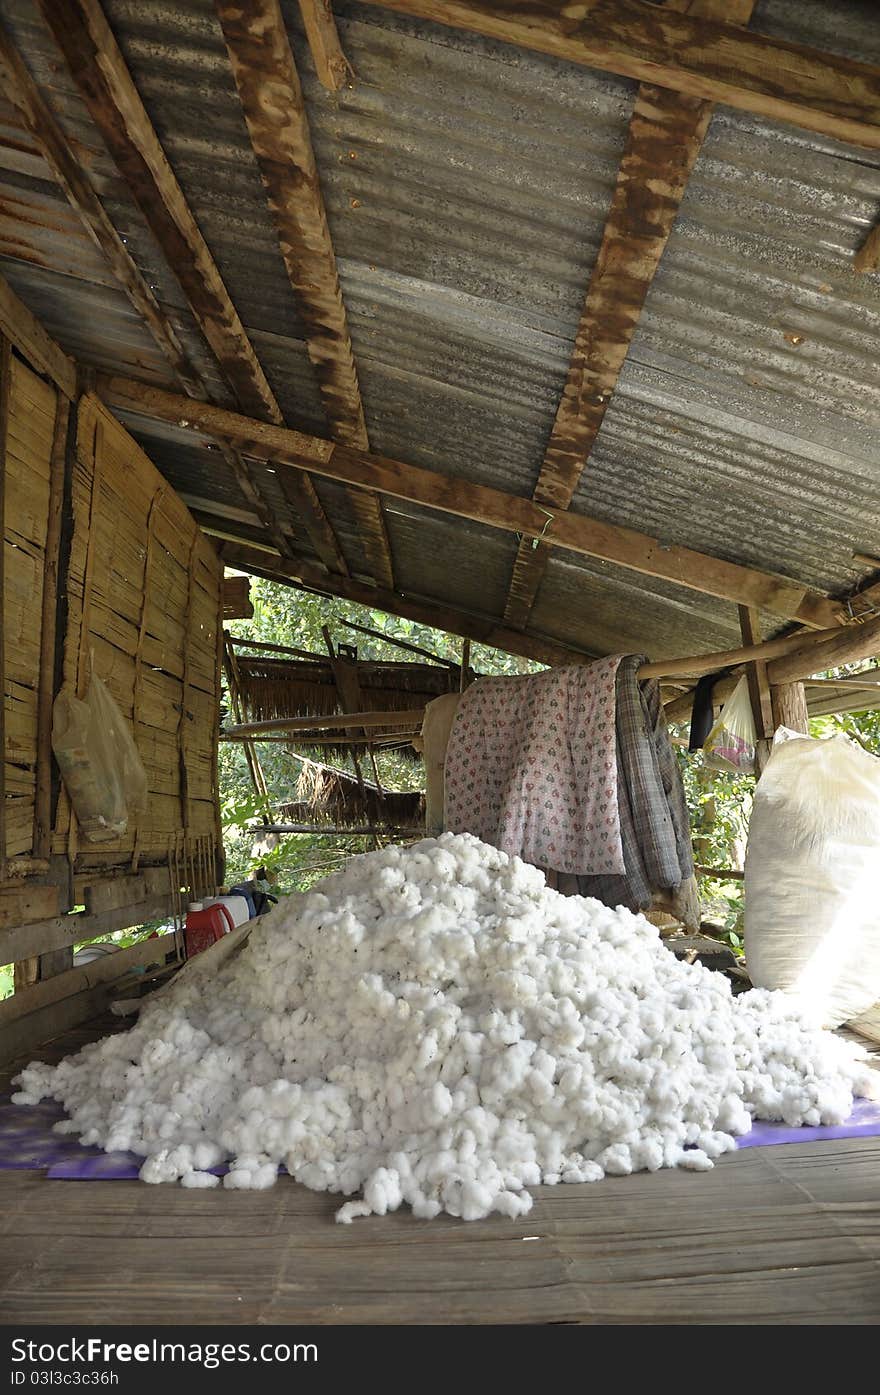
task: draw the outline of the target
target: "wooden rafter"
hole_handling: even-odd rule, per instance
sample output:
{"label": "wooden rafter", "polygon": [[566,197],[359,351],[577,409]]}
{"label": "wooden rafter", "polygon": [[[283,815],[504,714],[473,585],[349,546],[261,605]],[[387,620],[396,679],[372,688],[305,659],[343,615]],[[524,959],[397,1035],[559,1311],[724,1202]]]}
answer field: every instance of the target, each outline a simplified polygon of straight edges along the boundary
{"label": "wooden rafter", "polygon": [[340,482],[367,485],[377,492],[509,532],[516,532],[589,557],[599,558],[641,574],[654,576],[702,593],[769,610],[817,628],[831,626],[844,617],[843,607],[796,582],[661,541],[636,531],[563,509],[552,514],[529,500],[485,486],[255,420],[128,379],[98,375],[97,392],[111,409],[128,411],[228,440],[249,457],[305,470]]}
{"label": "wooden rafter", "polygon": [[853,261],[853,269],[860,273],[876,272],[880,267],[880,224],[876,224],[870,231],[855,255]]}
{"label": "wooden rafter", "polygon": [[325,576],[314,566],[302,561],[273,557],[246,544],[225,542],[218,548],[225,564],[302,589],[336,596],[487,645],[515,655],[550,665],[591,663],[596,657],[542,637],[510,630],[494,621],[454,609],[442,602],[385,591],[345,578]]}
{"label": "wooden rafter", "polygon": [[[230,389],[244,409],[280,425],[284,417],[243,325],[163,149],[98,0],[39,0],[40,6],[90,114],[132,196],[141,211],[181,289]],[[311,480],[306,475],[293,486],[301,503],[303,522],[321,559],[342,554]],[[240,485],[259,511],[266,509],[258,490],[232,459]],[[281,538],[281,550],[290,550]]]}
{"label": "wooden rafter", "polygon": [[573,63],[661,86],[874,149],[880,148],[880,68],[739,27],[675,12],[640,0],[584,0],[564,5],[555,0],[532,0],[526,5],[495,0],[367,0],[372,4],[553,56]]}
{"label": "wooden rafter", "polygon": [[363,711],[325,715],[278,718],[249,722],[225,728],[222,734],[225,739],[254,736],[258,737],[261,733],[272,734],[280,732],[317,731],[345,729],[345,736],[352,737],[348,728],[355,727],[365,728],[372,727],[414,729],[420,724],[425,709],[422,707],[388,711]]}
{"label": "wooden rafter", "polygon": [[299,7],[316,71],[320,81],[328,90],[336,91],[347,84],[351,85],[354,74],[341,46],[330,0],[299,0]]}
{"label": "wooden rafter", "polygon": [[869,621],[845,627],[822,644],[812,645],[806,644],[803,648],[774,660],[768,665],[767,674],[771,684],[787,684],[797,682],[809,676],[868,658],[875,658],[880,652],[880,614]]}
{"label": "wooden rafter", "polygon": [[[610,209],[577,331],[567,378],[533,496],[537,503],[564,508],[571,502],[607,410],[709,124],[713,108],[710,102],[644,83],[638,91]],[[526,626],[549,560],[549,548],[523,540],[517,548],[504,620],[520,629]],[[669,0],[667,8],[718,18],[747,23],[756,0]]]}
{"label": "wooden rafter", "polygon": [[[279,238],[280,250],[305,331],[307,351],[314,370],[332,436],[341,443],[367,449],[369,445],[355,362],[299,76],[278,0],[213,0],[223,33],[246,124]],[[365,490],[349,492],[373,576],[382,586],[393,587],[390,544],[380,500]]]}

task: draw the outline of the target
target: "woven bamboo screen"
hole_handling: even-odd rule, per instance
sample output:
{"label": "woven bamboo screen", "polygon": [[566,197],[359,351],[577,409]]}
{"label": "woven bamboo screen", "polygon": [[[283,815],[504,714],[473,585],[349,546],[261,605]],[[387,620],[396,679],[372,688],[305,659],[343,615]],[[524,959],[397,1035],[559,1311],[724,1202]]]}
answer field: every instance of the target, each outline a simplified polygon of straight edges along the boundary
{"label": "woven bamboo screen", "polygon": [[[141,903],[172,885],[195,880],[189,872],[198,856],[205,883],[210,883],[219,845],[217,758],[222,566],[184,505],[126,431],[91,394],[74,405],[0,337],[0,685],[0,927],[24,924],[85,903],[87,907]],[[131,725],[148,776],[148,807],[121,839],[93,845],[81,837],[51,755],[52,702],[62,680],[84,695],[90,670],[104,680]],[[174,867],[158,881],[119,874]]]}
{"label": "woven bamboo screen", "polygon": [[52,851],[73,856],[76,875],[93,881],[95,871],[165,862],[175,841],[216,840],[218,829],[216,752],[219,703],[219,645],[222,568],[212,547],[179,498],[126,431],[92,394],[79,404],[72,488],[73,531],[68,574],[68,616],[63,658],[64,680],[85,691],[91,664],[131,722],[148,778],[149,805],[134,829],[117,841],[98,845],[80,844],[64,791],[59,802]]}
{"label": "woven bamboo screen", "polygon": [[9,870],[24,870],[37,855],[46,853],[37,824],[36,796],[38,772],[48,777],[49,751],[40,752],[37,732],[41,666],[41,620],[55,427],[66,425],[67,405],[58,392],[12,355],[4,365],[2,388],[6,398],[3,427],[5,436],[4,469],[2,588],[2,678],[5,733],[2,778],[4,835],[0,855]]}

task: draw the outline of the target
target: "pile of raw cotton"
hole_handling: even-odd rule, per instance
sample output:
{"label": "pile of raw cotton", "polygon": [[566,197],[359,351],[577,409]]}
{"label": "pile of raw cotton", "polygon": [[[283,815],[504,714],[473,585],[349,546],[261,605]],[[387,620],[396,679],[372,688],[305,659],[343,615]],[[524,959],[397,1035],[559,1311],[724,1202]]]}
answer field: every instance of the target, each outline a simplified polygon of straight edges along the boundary
{"label": "pile of raw cotton", "polygon": [[32,1065],[20,1075],[20,1104],[54,1096],[70,1114],[63,1127],[108,1150],[130,1149],[145,1156],[141,1178],[209,1187],[218,1181],[208,1170],[229,1159],[226,1187],[261,1188],[273,1184],[279,1165],[308,1187],[362,1197],[341,1207],[337,1220],[392,1210],[405,1201],[419,1217],[446,1211],[466,1219],[528,1212],[535,1183],[599,1181],[604,1175],[675,1166],[705,1169],[759,1118],[809,1124],[841,1122],[871,1082],[864,1051],[800,1020],[783,995],[756,991],[734,999],[724,976],[676,961],[644,918],[547,889],[542,873],[468,836],[445,835],[408,849],[392,847],[354,859],[318,889],[289,899],[255,928],[242,952],[210,974],[210,955],[187,966],[174,984],[146,1006],[133,1030],[94,1044],[57,1066]]}

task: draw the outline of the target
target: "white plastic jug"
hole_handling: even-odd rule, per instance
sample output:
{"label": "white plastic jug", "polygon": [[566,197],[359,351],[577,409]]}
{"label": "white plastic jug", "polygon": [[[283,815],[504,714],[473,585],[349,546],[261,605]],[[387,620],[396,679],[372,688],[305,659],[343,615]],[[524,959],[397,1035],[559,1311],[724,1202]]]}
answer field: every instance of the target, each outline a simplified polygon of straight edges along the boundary
{"label": "white plastic jug", "polygon": [[234,928],[246,922],[250,917],[249,908],[246,898],[240,895],[231,895],[227,894],[208,899],[203,903],[206,907],[212,905],[220,905],[226,908],[232,918]]}

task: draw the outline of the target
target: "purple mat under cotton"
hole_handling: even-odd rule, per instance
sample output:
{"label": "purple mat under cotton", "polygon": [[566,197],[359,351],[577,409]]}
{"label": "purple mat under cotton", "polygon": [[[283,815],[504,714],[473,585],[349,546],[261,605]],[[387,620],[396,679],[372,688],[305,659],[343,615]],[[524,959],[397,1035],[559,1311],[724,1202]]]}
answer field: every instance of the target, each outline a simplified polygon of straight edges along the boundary
{"label": "purple mat under cotton", "polygon": [[[136,1180],[143,1160],[136,1154],[124,1152],[106,1153],[95,1147],[83,1147],[74,1135],[56,1133],[53,1126],[65,1117],[62,1107],[53,1101],[45,1101],[35,1106],[15,1106],[7,1102],[0,1103],[0,1170],[31,1170],[47,1168],[49,1179],[88,1180]],[[791,1127],[781,1123],[756,1122],[750,1132],[736,1140],[740,1148],[862,1137],[880,1136],[880,1101],[858,1100],[848,1120],[839,1126]],[[220,1177],[229,1170],[225,1165],[210,1170]]]}
{"label": "purple mat under cotton", "polygon": [[860,1099],[855,1101],[850,1117],[842,1125],[792,1127],[778,1122],[755,1122],[749,1133],[737,1139],[738,1148],[841,1139],[847,1138],[880,1136],[880,1101]]}

